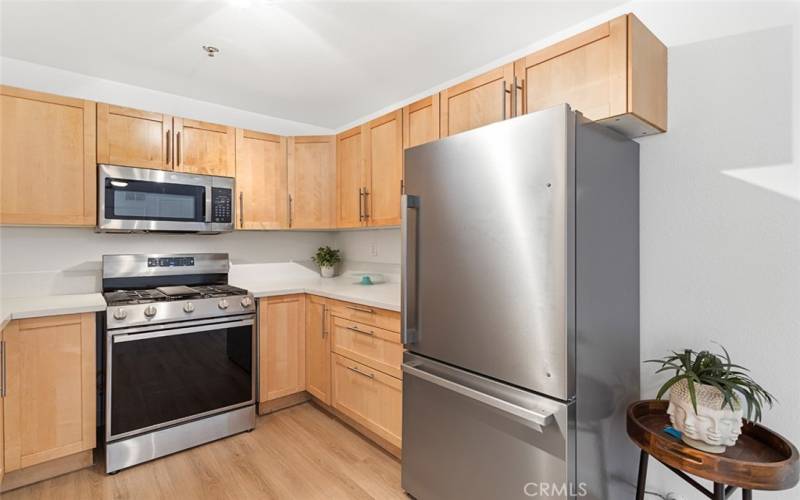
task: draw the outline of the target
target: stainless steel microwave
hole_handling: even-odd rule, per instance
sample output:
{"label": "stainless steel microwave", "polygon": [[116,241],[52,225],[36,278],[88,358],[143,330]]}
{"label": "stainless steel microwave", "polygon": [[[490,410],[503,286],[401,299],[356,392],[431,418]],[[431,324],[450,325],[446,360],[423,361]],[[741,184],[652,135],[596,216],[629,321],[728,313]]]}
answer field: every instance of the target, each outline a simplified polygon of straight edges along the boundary
{"label": "stainless steel microwave", "polygon": [[229,177],[213,176],[101,164],[98,168],[98,230],[108,232],[133,232],[156,231],[215,233],[232,231],[235,214],[233,201],[234,179]]}

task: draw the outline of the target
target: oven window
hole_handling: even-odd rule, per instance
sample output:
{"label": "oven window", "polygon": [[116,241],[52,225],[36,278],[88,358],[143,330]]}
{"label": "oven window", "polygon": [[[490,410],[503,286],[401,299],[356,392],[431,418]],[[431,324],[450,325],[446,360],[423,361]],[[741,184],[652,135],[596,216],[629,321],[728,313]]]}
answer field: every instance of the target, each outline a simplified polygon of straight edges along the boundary
{"label": "oven window", "polygon": [[111,437],[162,424],[171,423],[184,418],[253,401],[252,365],[253,345],[253,324],[185,334],[113,343],[111,347]]}
{"label": "oven window", "polygon": [[129,180],[106,179],[106,205],[105,210],[107,219],[153,220],[174,221],[205,221],[205,190],[204,186],[198,186]]}

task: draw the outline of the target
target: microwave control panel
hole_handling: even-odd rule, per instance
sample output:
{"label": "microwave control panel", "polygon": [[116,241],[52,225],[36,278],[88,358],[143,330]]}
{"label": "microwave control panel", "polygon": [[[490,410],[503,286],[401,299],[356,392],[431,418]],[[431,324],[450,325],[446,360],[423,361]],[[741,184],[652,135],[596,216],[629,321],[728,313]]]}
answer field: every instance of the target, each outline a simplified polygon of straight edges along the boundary
{"label": "microwave control panel", "polygon": [[225,188],[212,188],[212,223],[226,223],[228,224],[232,222],[232,190]]}

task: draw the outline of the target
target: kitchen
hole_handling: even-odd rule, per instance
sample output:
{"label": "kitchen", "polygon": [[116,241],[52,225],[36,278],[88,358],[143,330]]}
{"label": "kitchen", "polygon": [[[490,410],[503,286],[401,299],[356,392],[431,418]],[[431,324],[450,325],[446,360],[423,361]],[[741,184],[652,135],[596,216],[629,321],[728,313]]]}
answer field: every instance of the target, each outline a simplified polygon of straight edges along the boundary
{"label": "kitchen", "polygon": [[[425,58],[416,43],[404,49],[421,60],[391,59],[378,64],[362,46],[353,51],[380,82],[400,60],[420,84],[398,78],[378,96],[349,80],[294,78],[262,88],[224,87],[225,76],[252,57],[230,27],[274,17],[299,30],[315,29],[345,46],[353,41],[325,24],[325,14],[370,26],[371,37],[421,16],[419,29],[433,34],[448,6],[269,4],[240,2],[104,7],[89,15],[83,2],[3,2],[1,267],[4,370],[2,491],[11,498],[62,494],[112,498],[119,487],[130,496],[258,497],[389,497],[448,498],[408,479],[415,456],[403,445],[415,419],[405,418],[408,379],[426,368],[414,362],[413,313],[428,326],[445,319],[465,332],[489,318],[511,329],[518,327],[498,315],[467,315],[476,304],[514,311],[499,283],[524,291],[531,285],[514,277],[538,275],[525,265],[507,270],[500,262],[522,263],[513,241],[501,239],[532,210],[522,195],[497,205],[455,205],[465,219],[453,219],[438,232],[451,256],[432,254],[425,208],[436,206],[426,188],[442,180],[439,192],[458,193],[468,200],[514,186],[510,176],[494,187],[494,178],[422,178],[423,154],[454,143],[453,155],[478,143],[481,130],[497,134],[563,102],[638,146],[638,189],[620,219],[637,214],[636,247],[597,240],[613,252],[641,252],[635,297],[628,297],[629,319],[641,322],[641,333],[627,342],[636,353],[630,363],[596,346],[596,359],[630,370],[627,401],[655,396],[658,379],[640,361],[658,356],[675,340],[693,345],[697,327],[710,330],[700,341],[717,340],[736,349],[778,395],[781,403],[768,413],[766,423],[797,443],[790,413],[799,403],[787,380],[798,372],[793,363],[773,374],[769,368],[798,345],[788,333],[797,313],[781,305],[797,291],[796,270],[781,249],[798,247],[797,234],[760,223],[761,219],[798,223],[791,173],[797,168],[797,100],[790,27],[797,29],[797,6],[703,5],[677,14],[667,1],[566,7],[519,3],[498,14],[490,4],[457,4],[459,21],[446,29],[453,42],[468,43],[458,26],[497,31],[478,22],[491,13],[512,35],[441,65],[437,61],[457,49],[445,43]],[[251,378],[213,395],[209,371],[173,373],[156,359],[113,378],[115,348],[140,344],[113,340],[126,334],[154,344],[174,338],[176,345],[151,352],[203,355],[191,333],[155,338],[188,322],[231,340],[218,354]],[[134,56],[134,34],[189,14],[198,30],[157,57],[158,71]],[[608,467],[621,475],[619,497],[633,497],[638,454],[615,415],[604,439],[626,457]],[[137,384],[183,387],[164,399],[130,404],[114,419],[114,380],[130,381],[127,394],[143,397]],[[111,46],[129,59],[95,48],[96,67],[72,50],[60,61],[53,44],[86,51],[131,16],[142,23]],[[736,263],[756,295],[772,289],[771,301],[730,309],[739,300],[725,272]],[[696,495],[654,464],[647,489],[684,499]],[[767,325],[763,335],[791,344],[754,356],[746,351],[752,324]],[[322,278],[310,257],[326,245],[342,251],[335,278]],[[536,383],[475,365],[468,356],[448,362],[524,388]],[[497,217],[497,246],[462,240],[492,216]],[[692,177],[707,158],[700,143],[723,158],[716,176]],[[716,95],[732,100],[767,129],[740,120]],[[745,56],[749,66],[733,72],[725,56],[713,64],[709,54]],[[181,90],[155,73],[205,79]],[[686,251],[701,244],[721,260],[694,262]],[[114,422],[136,417],[158,419],[114,433]],[[521,30],[523,19],[540,15],[553,20],[545,26]],[[754,256],[738,260],[723,243],[732,239]],[[719,214],[743,200],[757,211],[726,216]],[[675,278],[684,264],[711,282]],[[117,290],[157,292],[148,297],[109,297]],[[184,57],[172,74],[161,65],[170,54]],[[419,276],[408,275],[415,248],[419,250]],[[530,353],[507,353],[503,361],[513,366]],[[141,454],[143,439],[166,443]],[[711,14],[717,18],[715,29],[696,25]],[[175,210],[157,217],[132,216],[150,210]],[[664,304],[680,312],[681,320],[664,317]],[[36,42],[37,33],[50,28],[53,40]],[[755,175],[747,169],[765,165],[772,175]],[[723,217],[723,225],[704,225],[708,216]],[[707,114],[723,118],[713,126],[700,119]],[[384,283],[360,285],[365,274]],[[274,37],[288,36],[274,19]],[[387,55],[402,50],[382,40]],[[479,152],[460,159],[465,170]],[[433,306],[452,315],[431,317]],[[147,25],[158,9],[168,15]],[[242,330],[249,343],[231,341]],[[418,310],[408,307],[416,289]],[[238,390],[237,401],[219,402]],[[544,385],[533,392],[555,394]]]}

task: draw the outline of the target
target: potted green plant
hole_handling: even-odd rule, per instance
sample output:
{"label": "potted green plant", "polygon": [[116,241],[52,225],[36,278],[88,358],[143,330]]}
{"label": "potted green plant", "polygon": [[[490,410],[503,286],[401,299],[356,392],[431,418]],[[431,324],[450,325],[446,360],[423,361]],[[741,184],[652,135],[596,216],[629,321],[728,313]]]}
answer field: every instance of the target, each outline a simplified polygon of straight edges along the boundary
{"label": "potted green plant", "polygon": [[732,363],[727,350],[721,345],[724,355],[717,355],[705,350],[698,352],[688,349],[673,353],[661,359],[646,360],[647,363],[657,363],[662,366],[655,373],[674,371],[674,375],[661,386],[656,396],[659,400],[669,389],[670,393],[668,412],[673,427],[681,432],[682,440],[693,447],[713,453],[723,453],[727,447],[735,444],[741,432],[743,413],[746,420],[757,422],[761,420],[763,406],[767,404],[772,407],[775,397],[753,380],[743,366]]}
{"label": "potted green plant", "polygon": [[320,247],[312,258],[315,263],[320,266],[320,273],[323,278],[330,278],[334,276],[334,266],[341,261],[340,249],[333,249],[328,246],[324,247]]}

